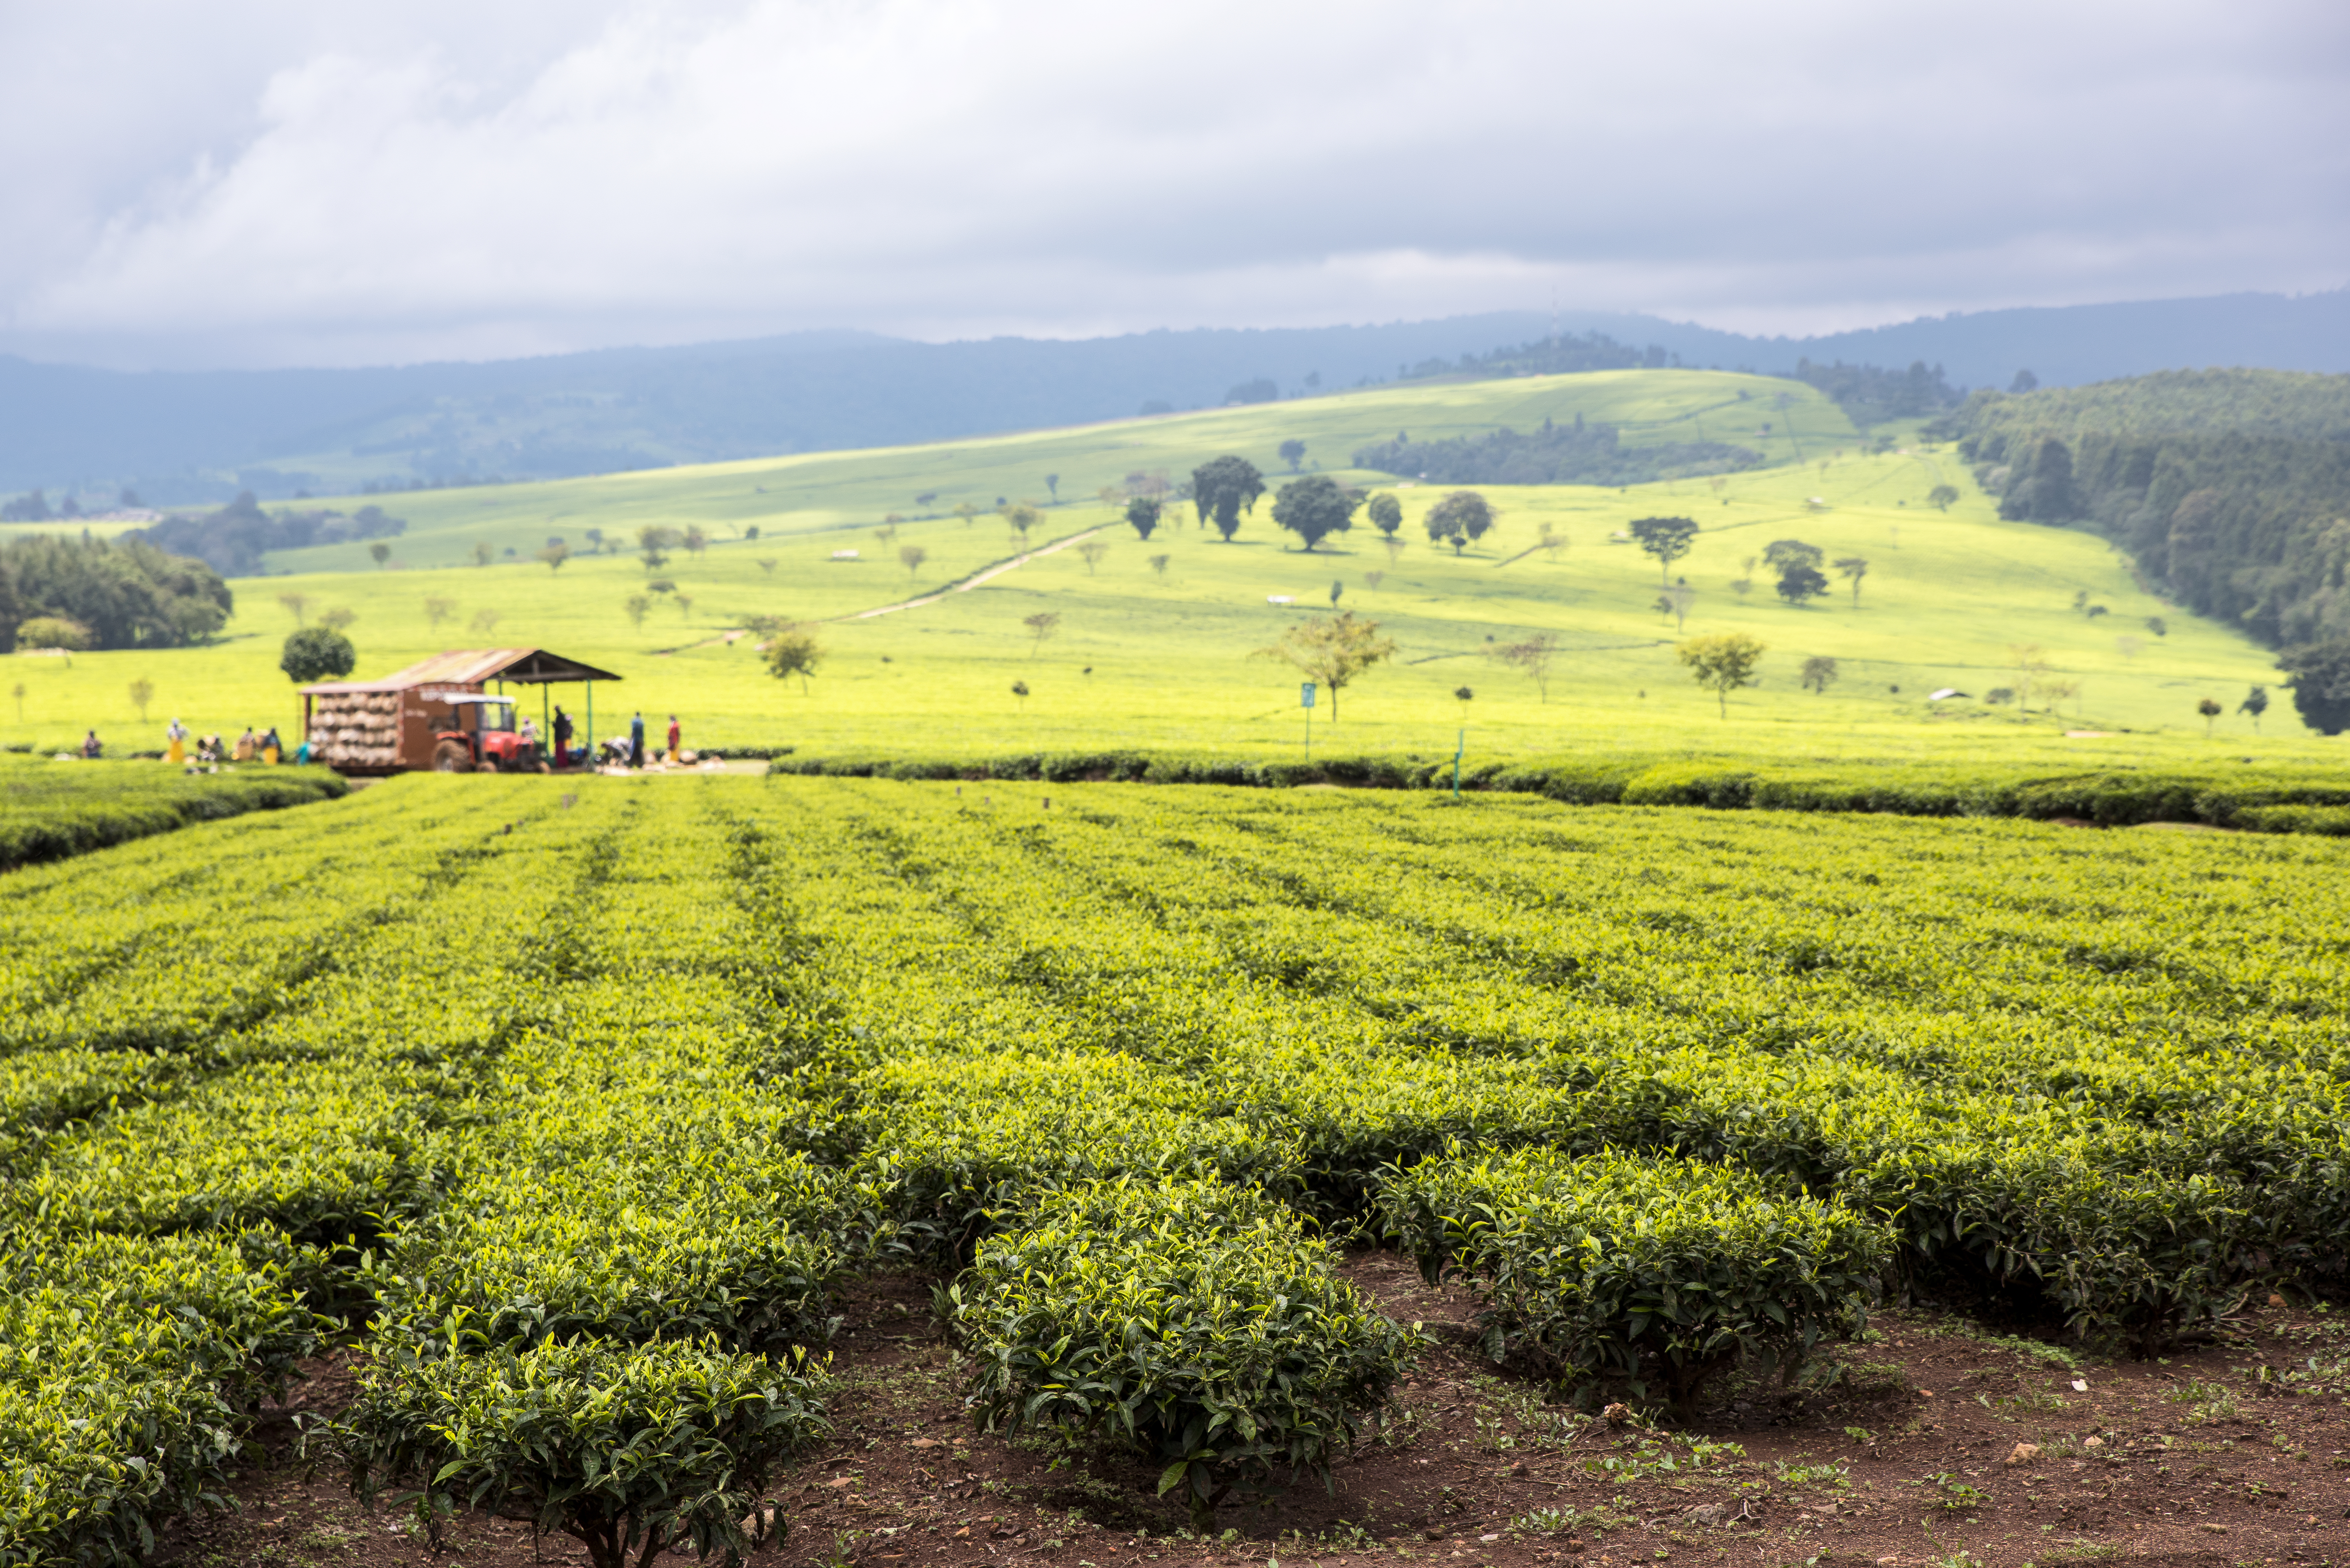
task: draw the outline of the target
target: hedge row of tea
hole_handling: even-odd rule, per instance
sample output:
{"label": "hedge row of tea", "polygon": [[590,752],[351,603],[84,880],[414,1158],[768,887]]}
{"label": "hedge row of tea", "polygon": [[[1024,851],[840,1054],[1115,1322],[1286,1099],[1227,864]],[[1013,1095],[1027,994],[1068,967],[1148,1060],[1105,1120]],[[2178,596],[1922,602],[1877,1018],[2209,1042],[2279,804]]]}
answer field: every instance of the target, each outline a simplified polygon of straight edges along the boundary
{"label": "hedge row of tea", "polygon": [[[1561,803],[2068,820],[2116,827],[2159,822],[2196,824],[2256,832],[2350,835],[2350,769],[2306,764],[2218,765],[2198,770],[2129,769],[2062,774],[2017,765],[1869,762],[1776,765],[1661,756],[1581,754],[1467,764],[1458,774],[1461,791],[1526,793]],[[1281,788],[1318,784],[1366,788],[1451,791],[1456,782],[1452,760],[1388,756],[1272,760],[1212,753],[1107,751],[993,756],[781,756],[769,763],[774,774],[929,781],[1128,782]]]}
{"label": "hedge row of tea", "polygon": [[190,774],[158,763],[59,763],[46,758],[31,762],[0,761],[0,870],[74,856],[202,822],[341,796],[348,791],[346,780],[324,768],[251,767],[224,773]]}
{"label": "hedge row of tea", "polygon": [[[122,1561],[223,1482],[245,1408],[325,1339],[358,1334],[368,1348],[358,1397],[332,1436],[361,1484],[528,1515],[613,1568],[659,1544],[726,1550],[778,1466],[823,1428],[835,1293],[856,1271],[908,1266],[931,1274],[966,1351],[975,1418],[1003,1430],[1052,1426],[1143,1458],[1201,1521],[1240,1488],[1326,1466],[1380,1421],[1416,1342],[1333,1272],[1332,1242],[1359,1228],[1481,1290],[1489,1345],[1586,1390],[1690,1407],[1722,1367],[1783,1365],[1856,1329],[1880,1293],[1924,1276],[2033,1298],[2079,1330],[2154,1349],[2280,1275],[2339,1276],[2350,1206],[2341,1107],[2345,973],[2328,909],[2345,851],[2315,838],[2099,837],[2032,825],[1575,811],[1533,800],[719,778],[612,784],[427,776],[386,784],[334,815],[266,815],[18,875],[0,929],[0,1549],[6,1567]],[[272,898],[224,902],[219,887],[266,866]]]}

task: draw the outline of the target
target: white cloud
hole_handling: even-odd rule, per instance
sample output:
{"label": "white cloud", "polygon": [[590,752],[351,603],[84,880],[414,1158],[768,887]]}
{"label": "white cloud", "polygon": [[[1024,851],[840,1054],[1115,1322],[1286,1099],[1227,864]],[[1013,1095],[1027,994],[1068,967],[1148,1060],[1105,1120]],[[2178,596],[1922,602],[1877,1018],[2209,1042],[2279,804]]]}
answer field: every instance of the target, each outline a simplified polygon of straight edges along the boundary
{"label": "white cloud", "polygon": [[[155,7],[132,29],[98,10],[11,14],[0,44],[42,90],[0,108],[0,221],[31,238],[0,259],[0,345],[103,357],[318,363],[473,356],[850,325],[935,337],[1381,319],[1505,307],[1647,308],[1753,331],[1859,325],[1922,310],[2342,284],[2350,230],[2343,14],[2320,5],[2054,5],[2007,0],[1917,19],[1851,0],[1571,7],[1532,0],[1107,7],[1066,0],[494,7],[435,0],[373,16],[232,0],[201,15]],[[105,58],[107,81],[71,67]]]}

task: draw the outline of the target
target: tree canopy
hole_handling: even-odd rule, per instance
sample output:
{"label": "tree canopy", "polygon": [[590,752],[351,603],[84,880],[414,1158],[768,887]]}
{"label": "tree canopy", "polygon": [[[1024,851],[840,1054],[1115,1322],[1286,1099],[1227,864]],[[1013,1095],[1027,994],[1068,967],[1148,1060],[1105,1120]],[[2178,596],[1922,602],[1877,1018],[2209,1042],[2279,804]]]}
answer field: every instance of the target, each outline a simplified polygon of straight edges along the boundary
{"label": "tree canopy", "polygon": [[1642,552],[1657,559],[1660,566],[1660,581],[1664,580],[1672,564],[1689,554],[1700,525],[1691,518],[1658,516],[1635,520],[1628,524],[1628,532]]}
{"label": "tree canopy", "polygon": [[2295,708],[2307,726],[2331,737],[2350,727],[2350,638],[2337,638],[2324,642],[2306,644],[2287,649],[2278,657],[2278,666],[2291,676],[2285,683],[2292,691]]}
{"label": "tree canopy", "polygon": [[1676,653],[1680,663],[1690,669],[1696,682],[1716,693],[1721,716],[1726,719],[1726,697],[1728,691],[1755,684],[1752,676],[1767,646],[1746,633],[1719,633],[1691,639],[1679,646]]}
{"label": "tree canopy", "polygon": [[324,627],[300,628],[288,635],[282,649],[280,669],[296,683],[348,678],[356,665],[356,651],[349,639],[338,631]]}
{"label": "tree canopy", "polygon": [[1381,535],[1391,537],[1398,532],[1403,520],[1402,509],[1399,498],[1390,492],[1382,491],[1369,497],[1367,509],[1367,516]]}
{"label": "tree canopy", "polygon": [[1378,621],[1358,619],[1351,610],[1330,616],[1320,616],[1290,628],[1276,644],[1258,649],[1253,657],[1277,659],[1287,662],[1330,691],[1332,723],[1338,719],[1338,692],[1370,668],[1392,656],[1398,646],[1392,638],[1381,636]]}
{"label": "tree canopy", "polygon": [[1458,555],[1467,544],[1480,539],[1493,527],[1497,514],[1484,497],[1475,491],[1461,490],[1446,494],[1428,514],[1424,524],[1431,541],[1451,544]]}
{"label": "tree canopy", "polygon": [[174,647],[199,642],[220,631],[234,607],[234,595],[218,575],[202,561],[169,555],[139,539],[109,540],[35,535],[0,546],[0,651],[14,647],[17,623],[37,618],[62,618],[84,627],[95,649]]}
{"label": "tree canopy", "polygon": [[1224,454],[1192,471],[1193,496],[1202,516],[1212,523],[1227,543],[1238,530],[1240,514],[1252,509],[1265,489],[1262,473],[1244,458]]}
{"label": "tree canopy", "polygon": [[1323,537],[1351,529],[1353,514],[1364,502],[1362,494],[1343,488],[1327,476],[1316,475],[1291,482],[1281,488],[1271,511],[1275,524],[1298,535],[1309,553]]}
{"label": "tree canopy", "polygon": [[1141,539],[1147,542],[1160,521],[1163,504],[1155,496],[1139,495],[1128,501],[1125,510],[1125,520],[1135,529]]}

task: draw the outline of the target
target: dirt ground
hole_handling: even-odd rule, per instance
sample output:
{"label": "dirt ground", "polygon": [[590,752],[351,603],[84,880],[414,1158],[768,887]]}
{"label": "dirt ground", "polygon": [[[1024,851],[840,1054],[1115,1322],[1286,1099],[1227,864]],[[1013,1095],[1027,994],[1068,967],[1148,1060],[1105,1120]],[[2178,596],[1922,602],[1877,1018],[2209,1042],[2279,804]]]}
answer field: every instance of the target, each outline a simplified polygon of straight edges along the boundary
{"label": "dirt ground", "polygon": [[[1385,1568],[1399,1561],[1450,1568],[1617,1567],[1662,1562],[1781,1564],[2056,1564],[2123,1557],[2180,1564],[2324,1563],[2350,1553],[2350,1404],[2343,1380],[2318,1374],[2350,1356],[2350,1314],[2270,1298],[2225,1342],[2146,1363],[2098,1359],[1922,1311],[1887,1312],[1827,1387],[1731,1386],[1687,1430],[1621,1426],[1575,1412],[1486,1363],[1466,1332],[1473,1305],[1459,1288],[1429,1289],[1407,1259],[1371,1251],[1352,1256],[1348,1270],[1396,1317],[1421,1323],[1434,1340],[1402,1395],[1403,1417],[1336,1468],[1335,1492],[1305,1480],[1270,1505],[1225,1508],[1215,1540],[1190,1536],[1180,1507],[1154,1497],[1155,1468],[977,1434],[962,1411],[956,1355],[930,1316],[926,1288],[911,1279],[868,1280],[847,1299],[833,1437],[770,1488],[791,1529],[753,1568],[954,1564],[1104,1568],[1146,1562],[1178,1568]],[[267,1459],[241,1478],[232,1512],[192,1520],[161,1544],[153,1560],[171,1568],[505,1568],[586,1563],[583,1547],[498,1520],[461,1515],[438,1555],[400,1513],[366,1513],[332,1470],[307,1473],[291,1450],[295,1412],[334,1413],[350,1387],[348,1356],[320,1362],[258,1429]]]}

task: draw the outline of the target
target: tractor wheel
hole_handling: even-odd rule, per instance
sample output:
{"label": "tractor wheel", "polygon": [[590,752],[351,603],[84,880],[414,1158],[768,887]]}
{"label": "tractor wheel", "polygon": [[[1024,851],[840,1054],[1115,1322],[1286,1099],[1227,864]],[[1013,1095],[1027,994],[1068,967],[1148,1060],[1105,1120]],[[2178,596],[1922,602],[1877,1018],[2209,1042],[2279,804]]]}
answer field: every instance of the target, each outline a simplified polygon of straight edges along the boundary
{"label": "tractor wheel", "polygon": [[472,756],[465,745],[453,742],[443,742],[435,750],[432,765],[434,771],[445,773],[468,773],[475,771]]}

